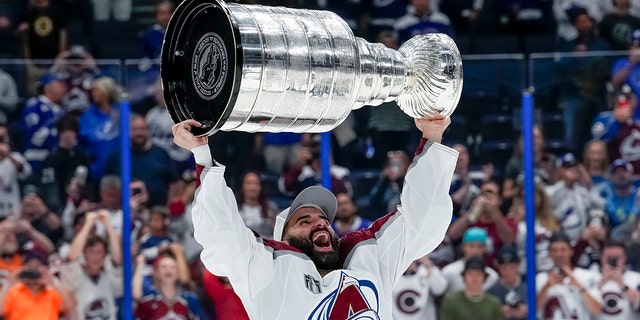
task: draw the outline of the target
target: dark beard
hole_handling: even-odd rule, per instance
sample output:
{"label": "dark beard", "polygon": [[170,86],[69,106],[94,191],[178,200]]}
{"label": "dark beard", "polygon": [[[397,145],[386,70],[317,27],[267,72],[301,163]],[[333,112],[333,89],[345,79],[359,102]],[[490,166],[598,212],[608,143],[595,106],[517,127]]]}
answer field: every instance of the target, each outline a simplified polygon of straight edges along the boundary
{"label": "dark beard", "polygon": [[327,270],[336,270],[339,259],[339,241],[337,236],[333,235],[331,240],[332,248],[332,252],[317,252],[314,248],[313,242],[308,238],[301,237],[297,238],[292,237],[287,240],[290,245],[298,249],[310,258],[318,269]]}

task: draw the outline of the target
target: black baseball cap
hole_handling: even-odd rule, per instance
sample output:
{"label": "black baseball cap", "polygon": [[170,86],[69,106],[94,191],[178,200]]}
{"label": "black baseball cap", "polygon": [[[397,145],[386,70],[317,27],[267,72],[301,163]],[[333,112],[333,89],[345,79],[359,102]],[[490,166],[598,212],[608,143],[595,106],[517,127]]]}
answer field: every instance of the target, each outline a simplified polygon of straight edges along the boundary
{"label": "black baseball cap", "polygon": [[549,238],[549,244],[551,244],[555,242],[564,242],[571,246],[571,241],[570,237],[566,234],[560,231],[556,231],[558,232],[554,232]]}
{"label": "black baseball cap", "polygon": [[513,246],[507,245],[508,246],[504,246],[498,251],[497,256],[497,260],[498,264],[516,263],[520,263],[520,258],[517,253],[517,249]]}
{"label": "black baseball cap", "polygon": [[484,272],[486,276],[484,259],[480,256],[472,256],[465,261],[465,265],[464,270],[462,273],[463,274],[469,270],[478,270]]}

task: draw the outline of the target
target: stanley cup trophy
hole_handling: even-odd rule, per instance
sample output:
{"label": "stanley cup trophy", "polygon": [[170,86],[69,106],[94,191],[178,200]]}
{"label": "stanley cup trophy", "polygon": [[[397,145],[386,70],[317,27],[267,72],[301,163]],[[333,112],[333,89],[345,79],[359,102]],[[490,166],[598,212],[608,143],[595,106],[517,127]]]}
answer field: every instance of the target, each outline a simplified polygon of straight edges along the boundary
{"label": "stanley cup trophy", "polygon": [[211,135],[218,130],[257,132],[324,132],[335,128],[348,116],[349,112],[365,105],[378,105],[384,102],[395,100],[404,112],[414,118],[438,115],[449,116],[454,110],[460,97],[462,86],[462,64],[460,54],[453,40],[444,34],[429,34],[416,36],[408,41],[397,51],[356,37],[345,21],[332,12],[228,3],[218,0],[185,0],[176,9],[167,28],[161,58],[161,76],[166,104],[174,123],[194,118],[204,126],[192,129],[197,136]]}

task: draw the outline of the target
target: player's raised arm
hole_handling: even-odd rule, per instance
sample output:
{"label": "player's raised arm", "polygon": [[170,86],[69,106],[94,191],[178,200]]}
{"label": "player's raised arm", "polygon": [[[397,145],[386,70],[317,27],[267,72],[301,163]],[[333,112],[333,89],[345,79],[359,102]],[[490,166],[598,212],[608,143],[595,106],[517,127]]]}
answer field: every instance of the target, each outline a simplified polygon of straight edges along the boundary
{"label": "player's raised arm", "polygon": [[[344,246],[341,250],[358,250],[358,246],[367,245],[363,237],[375,238],[380,261],[379,262],[381,276],[392,285],[410,264],[414,260],[419,258],[430,252],[440,244],[450,223],[452,214],[452,202],[448,193],[458,153],[454,150],[439,143],[445,130],[450,123],[450,118],[424,118],[415,120],[416,126],[422,133],[422,139],[406,175],[401,197],[401,201],[396,211],[376,220],[370,228],[354,235],[347,235],[342,240]],[[348,257],[344,263],[347,268],[351,262]]]}
{"label": "player's raised arm", "polygon": [[[249,290],[258,289],[270,280],[272,263],[272,257],[270,253],[245,225],[238,212],[235,196],[224,180],[225,166],[216,162],[211,158],[206,137],[195,137],[190,130],[193,126],[199,127],[200,123],[194,120],[187,120],[173,126],[174,142],[178,145],[193,152],[196,160],[199,184],[196,190],[192,210],[194,229],[194,238],[204,247],[200,257],[207,269],[214,274],[230,278],[234,284],[234,288],[240,297],[245,298],[251,294]],[[261,273],[250,272],[250,268],[258,267],[267,272]],[[261,274],[266,278],[261,281]]]}

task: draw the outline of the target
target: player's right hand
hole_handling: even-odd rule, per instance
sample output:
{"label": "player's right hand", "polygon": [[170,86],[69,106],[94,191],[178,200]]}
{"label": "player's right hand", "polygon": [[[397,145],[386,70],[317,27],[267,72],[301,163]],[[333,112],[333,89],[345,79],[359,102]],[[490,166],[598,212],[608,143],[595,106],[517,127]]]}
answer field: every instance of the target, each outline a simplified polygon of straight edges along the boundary
{"label": "player's right hand", "polygon": [[203,125],[196,120],[190,119],[181,122],[172,126],[172,130],[174,137],[173,141],[179,146],[187,150],[191,150],[199,146],[204,145],[208,143],[208,137],[198,137],[194,136],[191,132],[191,127],[200,127]]}

